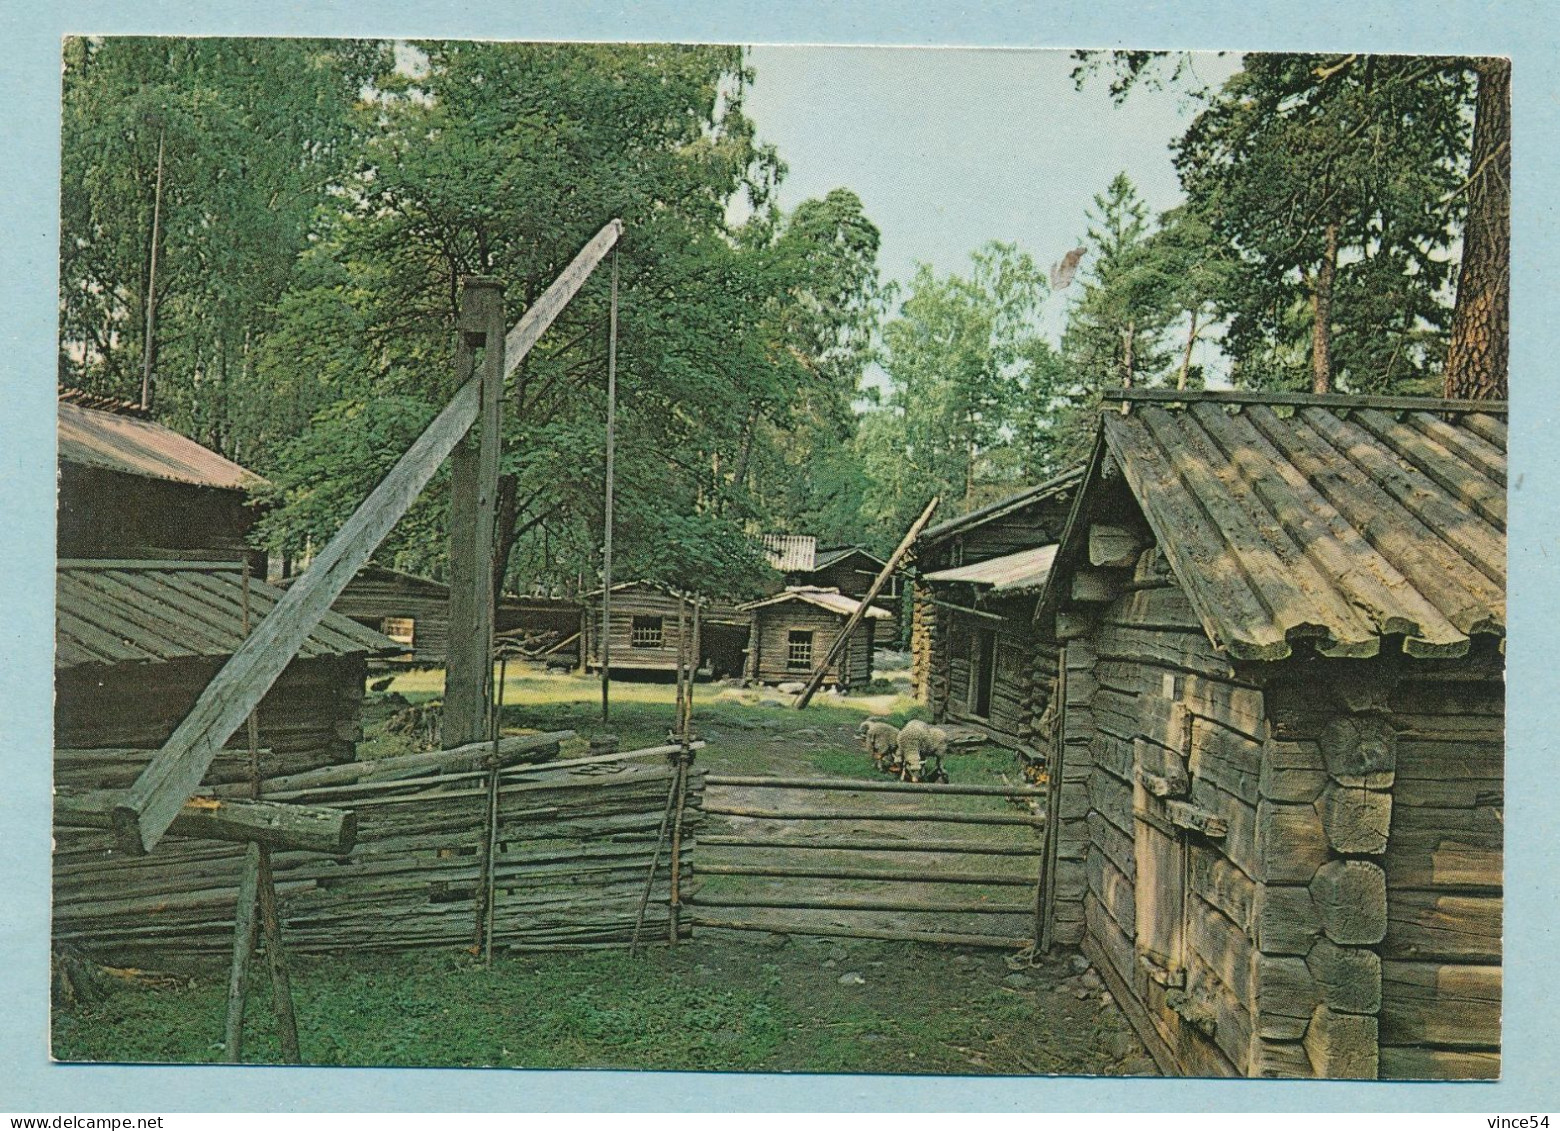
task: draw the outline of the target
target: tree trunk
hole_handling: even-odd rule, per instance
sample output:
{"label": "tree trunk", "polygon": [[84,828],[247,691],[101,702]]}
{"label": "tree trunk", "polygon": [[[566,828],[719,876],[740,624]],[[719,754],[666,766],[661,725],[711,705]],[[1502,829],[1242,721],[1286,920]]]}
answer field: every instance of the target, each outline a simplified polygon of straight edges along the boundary
{"label": "tree trunk", "polygon": [[1177,378],[1177,388],[1181,390],[1186,389],[1194,344],[1197,339],[1198,327],[1198,309],[1193,308],[1190,312],[1190,325],[1182,363]]}
{"label": "tree trunk", "polygon": [[1322,262],[1316,274],[1312,294],[1313,312],[1312,393],[1325,394],[1332,391],[1333,370],[1330,347],[1331,308],[1338,252],[1338,225],[1332,221],[1325,229],[1325,248]]}
{"label": "tree trunk", "polygon": [[1123,351],[1122,370],[1122,388],[1130,388],[1134,387],[1134,378],[1135,358],[1134,354],[1135,334],[1135,320],[1129,320],[1127,325],[1122,332]]}
{"label": "tree trunk", "polygon": [[1511,65],[1508,59],[1488,58],[1477,63],[1479,80],[1470,169],[1468,216],[1464,234],[1463,255],[1446,365],[1444,396],[1455,399],[1506,399],[1508,392],[1510,262],[1510,99]]}

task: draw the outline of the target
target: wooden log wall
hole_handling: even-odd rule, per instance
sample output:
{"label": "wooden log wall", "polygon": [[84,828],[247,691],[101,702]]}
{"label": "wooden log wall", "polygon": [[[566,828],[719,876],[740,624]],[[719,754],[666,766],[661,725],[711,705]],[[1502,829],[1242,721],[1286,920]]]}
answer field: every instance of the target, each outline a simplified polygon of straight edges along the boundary
{"label": "wooden log wall", "polygon": [[[942,649],[941,663],[947,672],[943,698],[933,705],[935,718],[979,723],[995,732],[998,739],[1021,744],[1033,743],[1036,722],[1044,713],[1056,682],[1057,648],[1040,640],[1032,629],[1033,601],[997,605],[993,610],[1004,617],[1000,622],[973,616],[951,608],[933,606],[941,615],[941,627],[936,646]],[[982,718],[975,714],[976,694],[975,673],[982,631],[996,631],[995,660],[989,716]]]}
{"label": "wooden log wall", "polygon": [[[167,739],[221,665],[222,659],[184,658],[156,665],[86,665],[56,672],[55,746],[82,752],[56,764],[56,785],[80,791],[129,788],[144,767],[146,758],[127,758],[119,751],[156,749]],[[294,660],[259,705],[260,746],[270,751],[263,772],[269,775],[295,773],[353,759],[362,733],[363,690],[367,664],[361,655]],[[245,735],[241,730],[218,756],[204,779],[209,785],[245,780],[248,774]],[[96,748],[106,751],[100,758],[89,753]]]}
{"label": "wooden log wall", "polygon": [[[1085,917],[1091,941],[1156,1035],[1163,1051],[1183,1072],[1218,1076],[1259,1074],[1252,1054],[1258,1029],[1256,952],[1251,918],[1259,884],[1257,774],[1266,730],[1261,691],[1239,678],[1210,644],[1183,593],[1163,574],[1151,550],[1136,570],[1139,588],[1100,608],[1092,617],[1066,613],[1064,628],[1084,635],[1065,641],[1068,658],[1066,720],[1071,739],[1063,778],[1083,777],[1087,830]],[[1087,750],[1087,771],[1077,768],[1073,747]]]}
{"label": "wooden log wall", "polygon": [[[1267,776],[1286,799],[1310,802],[1322,825],[1326,858],[1307,887],[1312,912],[1309,931],[1296,931],[1297,914],[1290,910],[1281,940],[1286,949],[1304,953],[1320,1000],[1304,1041],[1319,1074],[1341,1056],[1357,1074],[1402,1079],[1494,1078],[1500,1074],[1504,696],[1500,660],[1493,656],[1456,663],[1361,665],[1338,693],[1322,694],[1309,682],[1275,686],[1275,719],[1283,739]],[[1342,1039],[1330,1033],[1343,1022],[1353,1027]],[[1303,908],[1297,892],[1287,900]]]}
{"label": "wooden log wall", "polygon": [[946,631],[946,613],[934,604],[930,587],[923,582],[917,582],[913,591],[911,640],[912,666],[912,695],[932,710],[934,719],[940,721],[948,690]]}
{"label": "wooden log wall", "polygon": [[[293,800],[350,809],[358,814],[357,844],[346,857],[279,851],[273,859],[286,944],[301,953],[467,945],[472,941],[487,830],[487,773],[468,770],[387,781],[361,780],[290,793]],[[660,757],[643,761],[594,759],[590,765],[516,766],[502,771],[495,866],[494,944],[522,949],[628,944],[672,779],[672,769]],[[242,847],[169,837],[146,857],[128,860],[114,851],[107,833],[59,829],[55,869],[55,937],[103,960],[132,965],[199,965],[222,960],[230,950]],[[668,860],[664,849],[646,920],[646,938],[664,937],[668,928]],[[691,773],[681,866],[690,875],[694,838],[701,821],[702,770]]]}
{"label": "wooden log wall", "polygon": [[[638,587],[612,593],[610,605],[610,664],[615,669],[661,670],[676,671],[679,651],[679,598],[656,590]],[[661,617],[663,641],[659,647],[635,646],[631,643],[634,617]],[[593,604],[586,619],[590,664],[592,670],[600,665],[601,610],[599,596]],[[690,627],[692,609],[689,605]]]}

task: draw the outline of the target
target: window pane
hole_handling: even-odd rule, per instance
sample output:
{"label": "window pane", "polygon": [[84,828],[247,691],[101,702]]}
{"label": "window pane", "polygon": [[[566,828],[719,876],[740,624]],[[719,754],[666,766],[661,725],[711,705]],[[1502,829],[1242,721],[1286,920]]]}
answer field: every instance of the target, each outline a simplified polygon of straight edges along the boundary
{"label": "window pane", "polygon": [[809,670],[812,666],[814,632],[810,631],[793,631],[788,633],[788,649],[787,668]]}
{"label": "window pane", "polygon": [[663,617],[634,616],[632,623],[631,645],[635,647],[658,648],[663,646]]}

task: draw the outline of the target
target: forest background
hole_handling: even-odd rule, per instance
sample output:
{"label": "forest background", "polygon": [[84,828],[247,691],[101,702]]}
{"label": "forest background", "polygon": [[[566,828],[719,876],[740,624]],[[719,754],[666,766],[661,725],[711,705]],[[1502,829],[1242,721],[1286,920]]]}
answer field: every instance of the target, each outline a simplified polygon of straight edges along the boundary
{"label": "forest background", "polygon": [[[112,38],[67,40],[63,105],[60,384],[150,405],[154,416],[269,478],[262,537],[296,558],[323,544],[453,391],[454,304],[461,274],[502,278],[511,322],[605,221],[623,218],[615,574],[676,583],[695,576],[738,596],[763,578],[751,535],[775,530],[886,550],[932,493],[950,516],[1056,473],[1085,454],[1100,393],[1119,386],[1201,386],[1505,396],[1510,67],[1498,61],[1413,56],[1248,54],[1218,86],[1200,85],[1185,55],[1078,55],[1074,78],[1125,99],[1175,96],[1195,106],[1172,151],[1184,202],[1155,215],[1125,174],[1100,186],[1073,250],[990,241],[951,274],[923,266],[903,285],[880,277],[878,228],[848,185],[782,210],[785,160],[744,110],[757,75],[740,48],[423,42]],[[602,529],[607,289],[600,272],[511,379],[500,523],[507,587],[577,591],[596,582]],[[381,554],[390,565],[441,577],[448,492],[433,489],[400,524]]]}

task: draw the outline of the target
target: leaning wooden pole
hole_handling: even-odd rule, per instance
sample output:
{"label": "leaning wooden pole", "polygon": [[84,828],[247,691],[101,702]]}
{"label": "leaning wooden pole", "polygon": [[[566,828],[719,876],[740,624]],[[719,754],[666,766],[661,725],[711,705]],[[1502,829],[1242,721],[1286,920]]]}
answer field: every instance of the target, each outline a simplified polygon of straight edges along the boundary
{"label": "leaning wooden pole", "polygon": [[[120,850],[140,855],[152,850],[203,779],[216,754],[275,683],[309,635],[477,419],[482,382],[475,377],[461,389],[351,517],[311,565],[209,683],[188,714],[115,807],[113,823]],[[621,222],[615,220],[602,229],[508,335],[505,350],[505,368],[512,371],[621,235]]]}
{"label": "leaning wooden pole", "polygon": [[850,638],[878,594],[926,525],[939,502],[938,498],[934,497],[910,528],[860,601],[858,608],[853,612],[821,663],[814,671],[806,687],[798,696],[794,704],[797,709],[805,708],[826,677],[830,668],[845,648]]}

